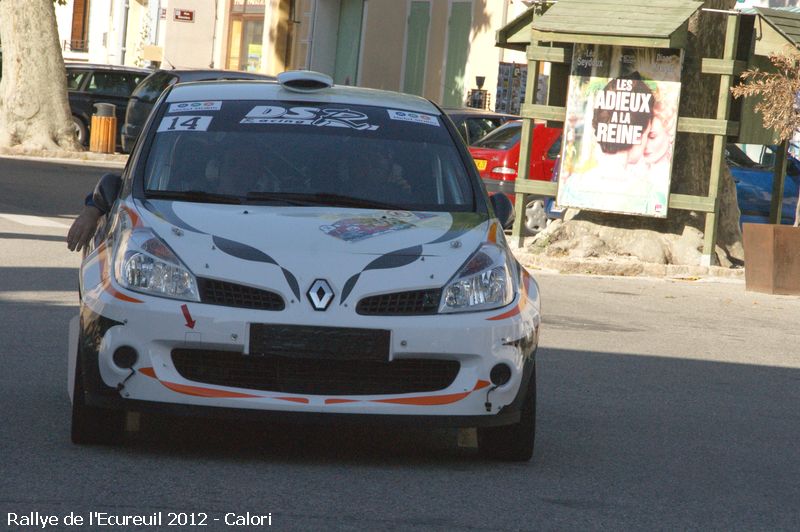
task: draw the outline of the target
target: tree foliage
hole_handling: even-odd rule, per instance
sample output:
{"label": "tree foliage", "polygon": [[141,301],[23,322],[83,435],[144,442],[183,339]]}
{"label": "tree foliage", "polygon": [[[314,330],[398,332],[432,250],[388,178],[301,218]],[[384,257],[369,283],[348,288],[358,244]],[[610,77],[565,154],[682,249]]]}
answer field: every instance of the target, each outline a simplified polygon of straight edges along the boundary
{"label": "tree foliage", "polygon": [[780,140],[789,140],[800,127],[800,108],[798,98],[800,91],[800,52],[793,50],[785,52],[773,54],[768,58],[777,71],[767,72],[754,68],[746,71],[741,74],[742,83],[730,89],[734,97],[760,97],[761,101],[755,105],[755,110],[762,114],[762,122],[765,128],[774,130]]}
{"label": "tree foliage", "polygon": [[[730,89],[734,97],[761,97],[760,101],[753,108],[761,114],[763,127],[773,130],[781,141],[789,141],[800,128],[800,53],[796,50],[789,50],[771,55],[769,59],[776,71],[767,72],[754,68],[741,73],[742,83]],[[800,226],[800,197],[795,214],[794,227]]]}

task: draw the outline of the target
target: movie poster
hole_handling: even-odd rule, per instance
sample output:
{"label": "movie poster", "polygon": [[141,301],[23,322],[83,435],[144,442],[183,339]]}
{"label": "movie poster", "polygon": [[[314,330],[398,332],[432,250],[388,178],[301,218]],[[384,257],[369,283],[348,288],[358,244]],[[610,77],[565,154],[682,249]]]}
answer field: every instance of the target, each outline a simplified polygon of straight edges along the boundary
{"label": "movie poster", "polygon": [[570,79],[559,175],[557,202],[558,206],[666,218],[681,86],[680,81],[682,54],[680,50],[575,44]]}

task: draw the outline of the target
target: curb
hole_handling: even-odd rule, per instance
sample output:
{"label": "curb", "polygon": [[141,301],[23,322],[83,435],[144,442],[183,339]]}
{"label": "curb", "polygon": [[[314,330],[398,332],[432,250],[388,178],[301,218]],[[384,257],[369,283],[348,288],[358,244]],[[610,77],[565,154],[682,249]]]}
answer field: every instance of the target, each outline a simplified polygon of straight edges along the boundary
{"label": "curb", "polygon": [[123,168],[128,160],[128,155],[124,154],[108,154],[89,152],[75,152],[63,150],[52,151],[21,149],[6,149],[0,149],[0,158],[4,158],[45,162],[118,168]]}
{"label": "curb", "polygon": [[527,268],[538,270],[547,270],[563,274],[577,274],[607,276],[646,277],[657,277],[669,279],[692,280],[698,280],[702,278],[744,282],[745,272],[744,268],[727,268],[716,266],[684,265],[667,265],[641,262],[627,257],[601,258],[586,258],[582,259],[549,257],[531,253],[524,249],[513,250],[514,254],[521,264]]}

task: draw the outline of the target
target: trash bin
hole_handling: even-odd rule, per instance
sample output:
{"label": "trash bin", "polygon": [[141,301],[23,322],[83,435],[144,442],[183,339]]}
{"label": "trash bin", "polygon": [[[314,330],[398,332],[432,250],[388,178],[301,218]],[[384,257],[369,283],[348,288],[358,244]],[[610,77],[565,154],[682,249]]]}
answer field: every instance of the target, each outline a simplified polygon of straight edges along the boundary
{"label": "trash bin", "polygon": [[95,103],[94,105],[96,112],[91,118],[90,135],[90,151],[102,153],[114,153],[116,145],[117,124],[116,113],[116,105],[108,103]]}

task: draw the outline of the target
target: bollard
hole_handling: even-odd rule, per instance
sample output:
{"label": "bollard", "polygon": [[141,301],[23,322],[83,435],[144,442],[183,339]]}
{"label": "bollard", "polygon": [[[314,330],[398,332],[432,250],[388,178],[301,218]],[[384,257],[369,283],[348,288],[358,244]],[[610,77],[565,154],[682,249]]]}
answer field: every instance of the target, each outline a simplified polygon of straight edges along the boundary
{"label": "bollard", "polygon": [[108,103],[97,103],[93,106],[97,109],[91,119],[90,134],[90,151],[102,153],[114,153],[116,145],[117,122],[116,115],[116,105]]}

